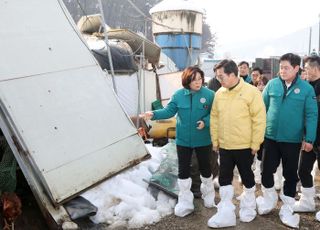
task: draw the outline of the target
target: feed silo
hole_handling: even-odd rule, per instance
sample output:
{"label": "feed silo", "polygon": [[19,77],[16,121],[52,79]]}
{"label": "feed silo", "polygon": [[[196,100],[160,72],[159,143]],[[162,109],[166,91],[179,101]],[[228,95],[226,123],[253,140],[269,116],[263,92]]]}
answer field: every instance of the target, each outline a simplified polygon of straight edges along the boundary
{"label": "feed silo", "polygon": [[164,0],[149,10],[153,21],[152,26],[153,34],[155,38],[155,42],[162,48],[162,51],[174,61],[179,70],[182,70],[186,67],[195,64],[201,49],[203,9],[196,5],[194,2],[186,0]]}

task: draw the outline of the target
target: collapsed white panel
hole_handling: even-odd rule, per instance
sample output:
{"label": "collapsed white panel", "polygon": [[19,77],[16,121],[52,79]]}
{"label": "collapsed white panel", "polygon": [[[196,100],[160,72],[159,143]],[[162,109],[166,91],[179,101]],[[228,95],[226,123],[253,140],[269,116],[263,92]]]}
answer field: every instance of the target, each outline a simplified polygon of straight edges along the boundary
{"label": "collapsed white panel", "polygon": [[[148,153],[142,141],[138,136],[135,129],[122,109],[116,97],[104,78],[105,76],[88,49],[79,36],[69,16],[65,14],[60,5],[60,1],[52,0],[31,0],[27,1],[12,0],[8,1],[0,1],[0,98],[11,127],[22,148],[19,154],[26,154],[28,158],[23,158],[25,164],[30,164],[38,174],[40,180],[53,202],[59,203],[113,174],[144,158]],[[28,177],[28,172],[24,171],[25,176]]]}
{"label": "collapsed white panel", "polygon": [[87,48],[74,29],[71,25],[61,8],[58,0],[30,0],[26,1],[16,0],[0,1],[0,37],[1,41],[0,45],[1,49],[0,60],[0,79],[2,80],[28,76],[41,73],[48,73],[62,70],[88,66],[89,65],[95,65],[95,61],[92,55],[90,55]]}

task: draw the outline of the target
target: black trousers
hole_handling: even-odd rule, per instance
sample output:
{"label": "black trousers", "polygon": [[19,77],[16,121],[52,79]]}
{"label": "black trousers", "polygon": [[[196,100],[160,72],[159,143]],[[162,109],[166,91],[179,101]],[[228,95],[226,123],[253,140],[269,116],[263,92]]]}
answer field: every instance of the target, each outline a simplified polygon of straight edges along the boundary
{"label": "black trousers", "polygon": [[263,142],[260,146],[260,147],[257,153],[257,159],[260,161],[262,161],[262,156],[264,145],[264,144]]}
{"label": "black trousers", "polygon": [[210,154],[212,154],[212,145],[197,147],[193,148],[181,146],[177,145],[178,167],[178,178],[181,179],[186,179],[190,177],[191,165],[191,158],[194,150],[198,161],[199,169],[199,170],[202,176],[206,178],[210,177],[211,175]]}
{"label": "black trousers", "polygon": [[[196,154],[194,154],[192,155],[191,164],[191,171],[192,184],[191,191],[194,192],[200,192],[200,184],[201,186],[200,174],[197,157]],[[218,153],[212,150],[212,152],[213,153],[209,154],[209,159],[211,171],[213,178],[214,178],[218,175],[219,171],[218,157]]]}
{"label": "black trousers", "polygon": [[313,150],[309,152],[301,151],[299,165],[298,174],[301,181],[302,186],[306,188],[310,188],[313,187],[313,178],[311,174],[315,161],[317,160],[319,170],[320,168],[320,153],[316,151]]}
{"label": "black trousers", "polygon": [[251,149],[229,150],[219,148],[220,159],[220,163],[219,182],[220,186],[232,185],[233,175],[233,171],[236,165],[240,174],[243,185],[247,188],[251,188],[255,185],[254,176],[253,172],[251,167],[253,162],[254,156],[251,152]]}
{"label": "black trousers", "polygon": [[301,147],[301,143],[297,143],[277,142],[271,139],[265,138],[264,144],[264,148],[262,160],[262,185],[266,188],[270,188],[274,186],[274,179],[273,175],[276,171],[280,163],[280,159],[282,161],[283,173],[283,177],[285,178],[283,190],[284,195],[292,197],[295,197],[296,191],[296,186],[299,179],[298,178],[297,169],[298,171],[299,156]]}

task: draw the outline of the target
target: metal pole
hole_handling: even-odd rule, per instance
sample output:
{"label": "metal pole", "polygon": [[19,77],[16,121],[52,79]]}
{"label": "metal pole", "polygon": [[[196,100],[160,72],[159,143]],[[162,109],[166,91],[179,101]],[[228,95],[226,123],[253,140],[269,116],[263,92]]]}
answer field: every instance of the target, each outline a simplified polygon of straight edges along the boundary
{"label": "metal pole", "polygon": [[[142,65],[143,75],[142,73],[143,81],[143,111],[146,111],[146,84],[145,73],[145,69],[144,67],[146,62],[145,55],[145,40],[143,40],[142,53],[143,67]],[[144,35],[147,40],[147,22],[145,19],[144,24]]]}
{"label": "metal pole", "polygon": [[[140,56],[140,67],[141,69],[140,74],[139,74],[142,86],[140,89],[142,88],[142,97],[143,98],[139,97],[139,100],[142,100],[143,110],[144,112],[146,109],[146,100],[145,102],[146,95],[145,97],[146,92],[145,73],[144,69],[145,59],[145,42],[143,39],[142,46],[142,53]],[[147,15],[142,12],[131,0],[127,0],[130,5],[140,14],[144,17],[144,35],[147,40],[147,19],[148,19]],[[139,95],[141,96],[141,92]],[[141,105],[140,108],[141,110]]]}
{"label": "metal pole", "polygon": [[99,0],[99,6],[102,18],[102,21],[103,25],[102,25],[104,29],[105,42],[107,46],[108,57],[111,73],[112,78],[113,88],[116,94],[117,94],[117,90],[115,81],[115,77],[113,65],[111,53],[111,49],[109,43],[107,31],[105,20],[103,8],[101,0]]}
{"label": "metal pole", "polygon": [[311,43],[312,31],[312,27],[310,27],[309,34],[309,44],[308,55],[312,54],[311,53]]}

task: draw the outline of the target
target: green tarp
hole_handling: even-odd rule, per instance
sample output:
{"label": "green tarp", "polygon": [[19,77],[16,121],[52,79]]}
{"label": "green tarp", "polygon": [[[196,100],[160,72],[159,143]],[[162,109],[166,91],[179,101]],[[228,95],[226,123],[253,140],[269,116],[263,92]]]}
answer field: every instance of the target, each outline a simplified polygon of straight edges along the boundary
{"label": "green tarp", "polygon": [[[178,176],[178,164],[176,147],[175,140],[169,138],[169,143],[164,146],[161,150],[163,153],[167,155],[165,159],[161,162],[159,168],[152,176],[149,182],[150,185],[155,187],[159,189],[176,198],[178,197],[179,190],[177,182]],[[200,178],[200,174],[198,166],[198,162],[194,153],[191,160],[191,169],[190,173],[192,180],[192,184],[191,191],[194,193],[195,197],[201,197],[200,186],[201,182]],[[215,152],[213,150],[209,157],[210,164],[213,177],[214,179],[218,175],[219,167],[217,162],[218,154]]]}
{"label": "green tarp", "polygon": [[0,194],[4,192],[14,192],[16,188],[16,175],[17,163],[13,154],[4,136],[0,134]]}
{"label": "green tarp", "polygon": [[172,196],[177,198],[178,197],[178,193],[179,191],[177,182],[178,176],[178,162],[177,157],[176,146],[175,141],[170,139],[168,144],[164,145],[161,151],[167,155],[166,157],[161,163],[158,170],[153,174],[149,182],[150,185],[155,187],[167,193]]}

